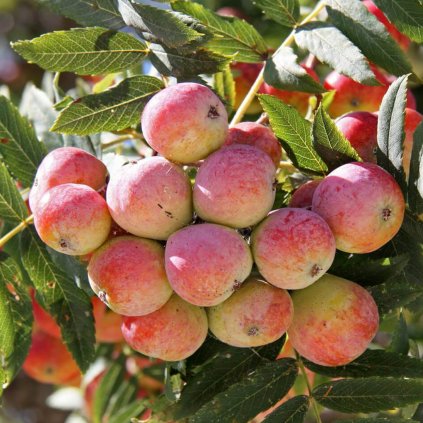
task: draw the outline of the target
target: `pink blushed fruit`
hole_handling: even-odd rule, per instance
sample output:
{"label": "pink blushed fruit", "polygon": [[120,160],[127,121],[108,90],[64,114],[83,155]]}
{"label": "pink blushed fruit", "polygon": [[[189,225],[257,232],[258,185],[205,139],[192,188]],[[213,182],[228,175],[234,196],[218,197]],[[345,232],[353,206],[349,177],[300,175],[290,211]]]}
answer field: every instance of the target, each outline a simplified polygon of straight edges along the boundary
{"label": "pink blushed fruit", "polygon": [[44,158],[39,167],[32,187],[29,196],[29,203],[32,211],[34,212],[43,194],[51,188],[66,183],[84,184],[98,191],[105,185],[107,173],[107,168],[101,161],[91,154],[81,149],[73,147],[62,147],[52,151]]}
{"label": "pink blushed fruit", "polygon": [[172,291],[166,276],[164,264],[164,249],[158,242],[131,236],[122,236],[110,240],[94,253],[88,265],[88,273],[90,284],[93,290],[99,297],[104,302],[116,313],[129,316],[138,316],[152,313],[164,305],[172,295]]}
{"label": "pink blushed fruit", "polygon": [[312,180],[308,181],[295,190],[290,200],[289,207],[298,208],[304,208],[311,209],[312,205],[312,201],[314,193],[317,187],[321,182],[321,180]]}
{"label": "pink blushed fruit", "polygon": [[251,244],[254,260],[260,272],[266,280],[273,285],[285,289],[299,289],[309,286],[322,276],[329,268],[333,261],[336,249],[334,236],[326,222],[317,214],[305,209],[295,208],[283,208],[270,213],[268,217],[255,228],[251,237]]}
{"label": "pink blushed fruit", "polygon": [[276,288],[252,277],[250,277],[230,298],[218,305],[207,309],[210,330],[221,342],[237,347],[254,347],[268,344],[277,340],[285,333],[291,323],[293,314],[293,307],[291,299],[286,290]]}
{"label": "pink blushed fruit", "polygon": [[227,146],[234,144],[245,144],[254,146],[262,150],[270,156],[277,168],[281,159],[281,146],[278,140],[270,128],[254,122],[241,122],[230,128],[224,145]]}
{"label": "pink blushed fruit", "polygon": [[400,188],[392,176],[387,172],[375,164],[354,162],[346,164],[336,169],[327,176],[317,188],[313,197],[312,210],[320,215],[327,222],[335,237],[337,248],[342,251],[352,253],[368,253],[376,250],[392,239],[399,230],[403,220],[405,208],[404,198]]}
{"label": "pink blushed fruit", "polygon": [[272,208],[275,196],[274,184],[275,178],[275,166],[268,155],[256,147],[239,144],[233,144],[216,152],[206,159],[199,169],[195,182],[193,195],[194,207],[198,215],[204,220],[236,228],[244,228],[257,223],[264,218]]}
{"label": "pink blushed fruit", "polygon": [[55,250],[68,255],[82,255],[90,253],[100,246],[107,239],[111,225],[111,218],[105,200],[93,189],[85,185],[73,184],[63,184],[52,188],[43,195],[34,213],[34,224],[40,238],[49,246]]}
{"label": "pink blushed fruit", "polygon": [[154,96],[145,107],[141,119],[143,135],[151,147],[163,156],[172,161],[179,163],[191,163],[205,158],[223,144],[228,130],[227,113],[223,104],[220,100],[208,87],[195,83],[180,83],[166,88]]}
{"label": "pink blushed fruit", "polygon": [[91,301],[93,308],[93,312],[95,323],[96,341],[99,343],[117,343],[123,341],[123,336],[121,331],[122,317],[108,308],[97,296],[92,296]]}
{"label": "pink blushed fruit", "polygon": [[206,312],[201,308],[186,302],[174,294],[170,299],[162,308],[148,315],[137,317],[125,317],[122,326],[122,333],[127,343],[135,350],[150,357],[157,358],[168,361],[176,361],[185,359],[194,353],[203,343],[207,335],[208,325]]}
{"label": "pink blushed fruit", "polygon": [[303,290],[297,291],[292,294],[294,309],[294,315],[292,323],[288,330],[288,336],[295,350],[301,355],[314,363],[326,366],[339,366],[347,364],[362,354],[368,346],[378,330],[379,318],[377,306],[371,295],[361,286],[353,282],[326,273],[321,279],[311,286]]}
{"label": "pink blushed fruit", "polygon": [[163,240],[167,239],[169,235],[192,221],[192,189],[188,177],[180,167],[161,157],[153,157],[126,164],[112,174],[108,186],[106,196],[111,215],[118,225],[128,232],[141,237]]}
{"label": "pink blushed fruit", "polygon": [[376,163],[377,137],[377,131],[378,117],[373,113],[362,111],[358,111],[343,115],[336,120],[336,125],[360,156],[365,162],[369,162]]}
{"label": "pink blushed fruit", "polygon": [[165,254],[166,271],[171,285],[175,292],[187,301],[198,306],[210,306],[219,304],[230,296],[250,274],[253,262],[249,247],[245,240],[235,230],[219,225],[205,223],[184,228],[172,235],[167,242]]}

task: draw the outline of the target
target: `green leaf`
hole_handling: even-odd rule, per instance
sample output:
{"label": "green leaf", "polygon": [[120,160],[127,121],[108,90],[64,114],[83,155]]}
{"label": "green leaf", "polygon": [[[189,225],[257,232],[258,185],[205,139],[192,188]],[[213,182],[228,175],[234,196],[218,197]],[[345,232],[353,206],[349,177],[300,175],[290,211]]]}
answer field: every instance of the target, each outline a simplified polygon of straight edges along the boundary
{"label": "green leaf", "polygon": [[338,72],[350,77],[357,82],[369,85],[379,85],[373,74],[365,57],[358,48],[341,32],[331,24],[322,22],[311,22],[300,26],[296,29],[295,36],[295,40],[299,47],[307,50],[318,58],[322,62],[326,63]]}
{"label": "green leaf", "polygon": [[146,408],[145,403],[139,400],[136,400],[129,404],[120,408],[119,411],[108,420],[108,423],[125,423],[130,422],[132,418],[138,417]]}
{"label": "green leaf", "polygon": [[100,383],[94,394],[92,414],[93,423],[101,423],[104,414],[111,397],[117,392],[124,380],[125,374],[125,366],[123,358],[121,357],[111,364],[102,378]]}
{"label": "green leaf", "polygon": [[0,217],[8,221],[18,223],[22,222],[28,215],[28,210],[19,192],[4,163],[0,161]]}
{"label": "green leaf", "polygon": [[55,319],[61,329],[62,338],[83,373],[95,358],[95,333],[91,302],[89,296],[81,289],[76,286],[72,279],[54,264],[45,246],[37,235],[34,229],[29,228],[21,236],[21,251],[23,264],[35,286],[42,304]]}
{"label": "green leaf", "polygon": [[232,386],[228,389],[215,396],[213,400],[206,404],[196,413],[190,418],[190,422],[196,423],[205,422],[221,423],[232,422],[243,422],[248,421],[262,411],[268,409],[282,398],[289,390],[292,386],[297,376],[298,372],[296,361],[288,358],[272,362],[264,363],[260,365],[251,373],[240,382]]}
{"label": "green leaf", "polygon": [[398,353],[403,355],[407,355],[409,351],[409,341],[407,323],[405,319],[402,311],[401,311],[393,331],[392,338],[391,342],[389,346],[386,350],[392,352]]}
{"label": "green leaf", "polygon": [[392,174],[404,192],[406,192],[405,187],[405,179],[403,167],[403,141],[405,137],[404,125],[408,75],[404,75],[391,84],[382,101],[378,116],[377,140],[378,144],[377,155],[377,163],[391,174]]}
{"label": "green leaf", "polygon": [[222,71],[229,65],[230,59],[224,56],[203,49],[199,49],[193,53],[172,49],[156,44],[150,44],[150,49],[149,58],[154,67],[162,74],[166,76],[173,76],[177,78],[185,78],[202,74],[213,74],[217,72]]}
{"label": "green leaf", "polygon": [[423,8],[421,3],[417,0],[375,0],[376,5],[381,8],[391,22],[397,27],[399,31],[405,34],[414,41],[421,43],[423,42]]}
{"label": "green leaf", "polygon": [[286,27],[294,27],[296,24],[300,16],[300,9],[298,0],[256,0],[255,4],[262,10],[266,17]]}
{"label": "green leaf", "polygon": [[227,56],[233,56],[233,59],[242,62],[260,62],[267,57],[267,47],[265,42],[255,28],[245,21],[237,18],[229,18],[220,16],[209,10],[197,3],[178,1],[172,2],[173,9],[191,16],[197,19],[209,29],[214,35],[213,39],[207,42],[206,46],[214,52]]}
{"label": "green leaf", "polygon": [[423,123],[420,123],[413,135],[413,145],[410,164],[409,178],[408,182],[407,193],[408,202],[410,210],[417,215],[423,214]]}
{"label": "green leaf", "polygon": [[221,72],[215,73],[213,76],[213,87],[216,92],[224,101],[229,115],[234,108],[236,95],[235,88],[235,84],[234,80],[233,75],[229,67]]}
{"label": "green leaf", "polygon": [[328,169],[326,165],[315,150],[312,141],[311,123],[303,118],[296,109],[273,96],[267,95],[260,95],[259,99],[264,111],[268,114],[272,130],[279,139],[289,158],[297,168],[319,173],[325,173]]}
{"label": "green leaf", "polygon": [[167,10],[161,9],[146,5],[140,4],[132,4],[127,0],[118,0],[118,4],[119,10],[124,20],[127,25],[148,33],[154,35],[155,39],[160,42],[171,48],[177,48],[193,41],[201,39],[204,35],[184,24],[178,17]]}
{"label": "green leaf", "polygon": [[396,418],[377,418],[371,417],[373,418],[365,418],[349,419],[340,421],[340,420],[335,423],[414,423],[418,422],[415,420]]}
{"label": "green leaf", "polygon": [[321,366],[313,363],[303,358],[305,366],[316,373],[330,377],[350,377],[357,378],[381,376],[399,378],[423,378],[423,363],[421,359],[413,358],[398,353],[381,350],[366,350],[363,354],[352,362],[344,366],[334,367]]}
{"label": "green leaf", "polygon": [[316,150],[327,165],[330,171],[346,163],[353,161],[361,161],[361,158],[330,117],[328,113],[324,109],[322,105],[320,105],[315,115],[313,123],[313,142]]}
{"label": "green leaf", "polygon": [[[122,382],[116,391],[110,398],[107,405],[105,412],[103,416],[103,420],[110,421],[110,418],[117,414],[119,414],[121,409],[131,403],[136,399],[137,393],[139,390],[139,385],[137,379],[134,377],[129,379]],[[130,417],[136,417],[135,415]]]}
{"label": "green leaf", "polygon": [[379,22],[377,18],[367,10],[363,3],[358,0],[329,0],[327,10],[330,17],[335,26],[347,36],[362,52],[370,61],[380,66],[395,75],[400,75],[411,72],[411,66],[402,50],[391,37],[383,24]]}
{"label": "green leaf", "polygon": [[420,381],[385,378],[381,377],[373,377],[371,378],[342,380],[334,381],[317,386],[312,393],[314,398],[323,406],[331,409],[347,413],[356,413],[360,412],[367,413],[390,409],[416,403],[423,400],[423,383]]}
{"label": "green leaf", "polygon": [[35,39],[15,42],[11,47],[30,63],[34,63],[46,70],[58,72],[68,71],[81,75],[86,75],[110,73],[122,71],[127,69],[144,59],[148,51],[146,45],[129,34],[97,27],[89,28],[76,28],[66,31],[58,31],[45,34]]}
{"label": "green leaf", "polygon": [[275,55],[274,55],[266,61],[264,72],[264,80],[270,85],[280,89],[294,91],[299,91],[311,93],[321,93],[325,91],[323,87],[309,75],[305,69],[296,62],[298,58],[291,47],[283,47],[278,49]]}
{"label": "green leaf", "polygon": [[53,131],[69,134],[85,135],[105,131],[115,131],[124,129],[138,123],[143,109],[148,100],[163,87],[162,81],[154,77],[141,75],[143,76],[135,76],[124,80],[116,86],[102,93],[89,95],[76,100],[67,106],[59,115],[51,129]]}
{"label": "green leaf", "polygon": [[202,406],[213,399],[215,395],[225,390],[236,383],[241,381],[261,363],[268,360],[262,356],[270,353],[272,358],[275,358],[274,349],[278,355],[284,342],[276,341],[276,343],[262,347],[251,349],[235,348],[227,346],[219,342],[215,343],[216,349],[207,347],[207,351],[217,351],[212,360],[201,368],[189,381],[183,390],[181,397],[175,407],[173,414],[176,419],[188,417],[195,412]]}
{"label": "green leaf", "polygon": [[9,384],[18,372],[22,365],[28,353],[31,343],[31,338],[33,318],[32,313],[32,303],[25,286],[22,280],[22,276],[18,266],[13,259],[4,253],[0,253],[0,386],[4,384]]}
{"label": "green leaf", "polygon": [[125,24],[115,4],[114,0],[42,0],[36,0],[37,3],[41,5],[49,8],[58,14],[65,16],[73,20],[79,24],[86,27],[90,26],[99,25],[106,28],[117,30],[125,26]]}
{"label": "green leaf", "polygon": [[263,421],[265,423],[303,423],[305,419],[310,403],[310,397],[303,395],[291,398],[266,417]]}
{"label": "green leaf", "polygon": [[21,116],[15,106],[4,96],[0,96],[0,152],[6,165],[13,175],[25,186],[30,186],[32,183],[39,164],[46,153],[45,146],[39,142],[32,127],[31,127],[26,119]]}

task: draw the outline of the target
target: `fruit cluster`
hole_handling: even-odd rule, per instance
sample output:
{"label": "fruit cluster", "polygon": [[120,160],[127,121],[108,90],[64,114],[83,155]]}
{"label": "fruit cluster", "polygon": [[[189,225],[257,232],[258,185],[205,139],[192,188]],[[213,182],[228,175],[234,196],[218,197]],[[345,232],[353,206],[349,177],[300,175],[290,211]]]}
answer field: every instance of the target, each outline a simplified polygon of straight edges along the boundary
{"label": "fruit cluster", "polygon": [[[159,155],[127,163],[111,174],[105,191],[107,169],[100,160],[81,150],[66,147],[52,151],[40,165],[30,197],[35,226],[41,239],[53,249],[69,255],[90,255],[88,274],[92,289],[109,308],[123,316],[122,331],[124,339],[134,349],[149,356],[171,361],[181,360],[193,354],[203,343],[209,330],[220,340],[236,347],[252,347],[271,343],[287,332],[294,348],[303,356],[316,363],[329,366],[346,364],[362,354],[378,330],[378,309],[370,294],[358,284],[326,273],[334,260],[336,249],[350,253],[368,253],[381,247],[397,233],[403,220],[405,205],[401,190],[391,175],[373,163],[355,162],[339,167],[309,189],[306,196],[295,195],[290,207],[272,211],[275,197],[275,178],[281,155],[279,142],[269,128],[255,123],[242,123],[228,129],[227,113],[221,101],[208,87],[193,83],[180,83],[162,90],[147,103],[142,115],[142,132],[148,143]],[[128,233],[111,237],[112,221]],[[193,186],[185,169],[198,167]]]}

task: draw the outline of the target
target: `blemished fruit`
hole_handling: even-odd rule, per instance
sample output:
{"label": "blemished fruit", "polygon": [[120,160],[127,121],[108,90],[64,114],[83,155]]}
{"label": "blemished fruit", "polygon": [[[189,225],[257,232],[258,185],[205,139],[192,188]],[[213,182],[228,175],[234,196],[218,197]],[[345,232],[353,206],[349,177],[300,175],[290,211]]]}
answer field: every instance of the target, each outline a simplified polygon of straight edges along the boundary
{"label": "blemished fruit", "polygon": [[132,236],[122,236],[110,240],[94,253],[88,265],[88,274],[91,287],[94,291],[105,304],[118,314],[130,316],[140,316],[154,312],[164,305],[172,295],[172,291],[166,276],[164,262],[164,248],[156,241],[139,238]]}
{"label": "blemished fruit", "polygon": [[30,377],[41,383],[45,383],[61,385],[75,384],[76,381],[81,378],[80,370],[68,351],[66,347],[61,340],[44,332],[35,330],[32,336],[32,342],[29,353],[22,367]]}
{"label": "blemished fruit", "polygon": [[336,249],[334,237],[327,223],[317,214],[309,210],[298,208],[285,208],[274,211],[253,230],[251,237],[251,246],[255,263],[266,281],[279,288],[288,289],[302,289],[312,284],[328,270],[334,259]]}
{"label": "blemished fruit", "polygon": [[378,330],[379,318],[377,305],[370,294],[361,286],[353,282],[326,273],[319,281],[305,289],[296,291],[292,295],[294,310],[294,315],[292,323],[288,330],[288,336],[294,348],[304,357],[314,363],[326,366],[339,366],[347,364],[362,354],[368,346]]}
{"label": "blemished fruit", "polygon": [[112,220],[106,202],[94,189],[84,185],[68,183],[56,186],[47,191],[42,197],[34,213],[34,224],[40,238],[49,246],[55,250],[68,255],[82,255],[92,252],[106,240],[109,234]]}
{"label": "blemished fruit", "polygon": [[[309,99],[313,94],[308,93],[304,92],[283,90],[279,89],[268,84],[264,82],[260,89],[260,93],[276,96],[277,97],[286,103],[296,108],[301,115],[305,116],[308,110],[309,106]],[[304,65],[301,65],[306,72],[316,81],[318,82],[319,78],[315,71],[311,68]]]}
{"label": "blemished fruit", "polygon": [[280,143],[270,128],[254,122],[242,122],[235,125],[229,129],[227,137],[224,146],[228,146],[234,144],[245,144],[254,146],[262,150],[270,156],[277,168],[281,159],[282,152]]}
{"label": "blemished fruit", "polygon": [[304,208],[311,209],[312,205],[312,201],[315,190],[322,180],[321,179],[315,180],[308,181],[295,190],[293,193],[289,203],[289,207],[298,208]]}
{"label": "blemished fruit", "polygon": [[404,218],[405,204],[403,195],[400,188],[392,176],[382,168],[372,163],[353,162],[343,165],[333,171],[323,180],[314,192],[312,210],[321,216],[327,222],[335,237],[337,249],[350,253],[368,253],[378,249],[392,239],[398,231]]}
{"label": "blemished fruit", "polygon": [[125,317],[122,326],[122,332],[126,341],[133,349],[151,357],[158,358],[168,361],[176,361],[185,359],[194,353],[203,343],[207,335],[208,325],[206,312],[200,307],[190,304],[174,294],[170,299],[162,308],[148,315],[135,317]]}
{"label": "blemished fruit", "polygon": [[364,111],[358,111],[343,115],[336,120],[336,125],[357,152],[364,162],[369,162],[376,163],[377,139],[377,132],[378,116],[372,113]]}
{"label": "blemished fruit", "polygon": [[189,180],[182,168],[162,157],[151,157],[124,165],[111,175],[106,194],[107,202],[111,215],[118,225],[128,232],[141,237],[163,240],[167,239],[170,234],[190,223],[193,217],[192,202],[192,188]]}
{"label": "blemished fruit", "polygon": [[237,347],[254,347],[264,345],[276,341],[285,333],[291,323],[293,314],[293,307],[291,299],[286,290],[276,288],[251,276],[230,298],[218,305],[207,309],[210,330],[221,342]]}
{"label": "blemished fruit", "polygon": [[413,146],[414,138],[414,133],[417,127],[423,120],[423,115],[416,111],[410,108],[405,108],[405,120],[404,125],[405,137],[403,147],[403,163],[404,171],[408,180],[410,166],[411,156]]}
{"label": "blemished fruit", "polygon": [[200,306],[210,306],[219,304],[230,296],[250,274],[253,263],[251,253],[247,242],[233,229],[214,224],[205,223],[185,228],[173,234],[168,240],[165,251],[165,265],[170,284],[177,294],[190,303]]}
{"label": "blemished fruit", "polygon": [[228,129],[227,112],[222,102],[208,87],[195,83],[179,83],[163,89],[150,100],[145,107],[141,119],[143,135],[151,147],[167,159],[179,163],[191,163],[203,159],[223,145]]}
{"label": "blemished fruit", "polygon": [[257,147],[239,144],[235,144],[219,150],[206,159],[199,169],[195,181],[193,195],[195,212],[204,220],[236,228],[244,228],[257,223],[264,218],[271,209],[275,198],[274,184],[275,180],[275,166],[270,157]]}
{"label": "blemished fruit", "polygon": [[29,196],[29,204],[32,211],[34,212],[44,193],[55,186],[67,183],[84,184],[96,190],[100,190],[106,184],[107,168],[101,161],[91,154],[81,149],[73,147],[63,147],[51,151],[43,160],[38,168]]}
{"label": "blemished fruit", "polygon": [[95,324],[96,341],[99,343],[117,343],[123,341],[123,336],[121,330],[122,316],[112,311],[97,297],[93,296],[91,299]]}

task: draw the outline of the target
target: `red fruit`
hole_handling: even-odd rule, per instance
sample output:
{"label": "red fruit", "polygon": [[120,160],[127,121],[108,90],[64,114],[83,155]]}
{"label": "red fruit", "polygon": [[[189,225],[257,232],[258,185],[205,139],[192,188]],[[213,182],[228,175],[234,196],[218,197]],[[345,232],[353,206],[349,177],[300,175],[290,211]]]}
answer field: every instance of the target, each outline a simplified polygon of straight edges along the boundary
{"label": "red fruit", "polygon": [[217,10],[216,13],[221,16],[234,17],[236,17],[242,19],[248,20],[248,16],[241,10],[235,7],[222,7]]}
{"label": "red fruit", "polygon": [[[262,64],[242,63],[238,63],[236,62],[231,65],[231,69],[233,74],[235,85],[235,90],[236,94],[234,106],[237,110],[240,105],[249,91],[252,85],[257,78],[263,66]],[[261,106],[256,97],[251,103],[248,108],[246,112],[248,114],[256,114],[261,112],[262,110]]]}
{"label": "red fruit", "polygon": [[321,180],[311,180],[313,181],[308,181],[295,190],[290,200],[289,207],[296,208],[302,208],[311,209],[312,205],[312,201],[314,193],[317,187],[321,182]]}
{"label": "red fruit", "polygon": [[40,330],[52,336],[61,339],[61,333],[59,325],[55,321],[38,303],[35,298],[35,293],[33,290],[31,293],[32,300],[33,312],[36,328],[37,326]]}
{"label": "red fruit", "polygon": [[121,330],[122,320],[122,316],[110,310],[98,297],[95,296],[91,298],[95,323],[96,337],[97,342],[102,343],[117,343],[123,341],[123,336]]}

